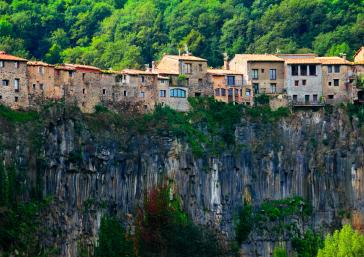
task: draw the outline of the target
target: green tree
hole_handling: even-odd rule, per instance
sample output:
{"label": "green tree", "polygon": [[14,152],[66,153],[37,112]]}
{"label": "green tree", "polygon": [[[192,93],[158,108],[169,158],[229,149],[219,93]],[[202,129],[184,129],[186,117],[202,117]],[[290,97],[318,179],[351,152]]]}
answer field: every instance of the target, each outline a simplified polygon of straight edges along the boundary
{"label": "green tree", "polygon": [[108,216],[102,218],[100,227],[98,243],[95,249],[95,257],[130,257],[134,256],[133,245],[133,241],[127,238],[127,234],[124,229],[122,225],[116,218],[112,217],[106,217]]}
{"label": "green tree", "polygon": [[322,249],[319,249],[317,257],[335,257],[360,256],[364,256],[364,236],[359,232],[352,229],[350,225],[346,225],[340,230],[336,230],[332,235],[330,234],[325,237],[324,246]]}

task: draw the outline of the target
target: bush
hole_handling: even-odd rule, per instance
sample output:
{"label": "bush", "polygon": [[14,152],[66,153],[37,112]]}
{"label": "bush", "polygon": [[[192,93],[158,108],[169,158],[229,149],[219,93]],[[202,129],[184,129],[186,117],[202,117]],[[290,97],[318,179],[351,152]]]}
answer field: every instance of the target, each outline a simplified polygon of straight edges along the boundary
{"label": "bush", "polygon": [[36,120],[40,117],[39,116],[37,112],[27,111],[29,112],[21,111],[16,111],[11,109],[11,108],[1,105],[0,106],[0,117],[2,117],[9,121],[14,122],[20,122],[20,123],[32,121]]}
{"label": "bush", "polygon": [[318,249],[322,247],[323,245],[323,239],[320,234],[316,234],[316,233],[309,229],[308,229],[302,237],[295,236],[292,240],[292,246],[296,253],[297,253],[297,257],[316,257],[317,255]]}
{"label": "bush", "polygon": [[253,218],[252,207],[251,205],[247,205],[240,211],[239,215],[239,219],[235,230],[236,232],[236,239],[239,244],[240,244],[247,240],[251,231],[253,227]]}

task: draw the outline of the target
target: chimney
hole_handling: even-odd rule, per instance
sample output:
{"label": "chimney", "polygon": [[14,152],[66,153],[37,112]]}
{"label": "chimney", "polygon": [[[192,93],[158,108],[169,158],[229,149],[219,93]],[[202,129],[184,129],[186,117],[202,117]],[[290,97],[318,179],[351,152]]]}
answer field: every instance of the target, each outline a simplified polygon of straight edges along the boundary
{"label": "chimney", "polygon": [[155,61],[152,61],[152,72],[155,72],[156,66]]}
{"label": "chimney", "polygon": [[229,66],[228,55],[226,52],[222,55],[224,55],[224,70],[229,70]]}

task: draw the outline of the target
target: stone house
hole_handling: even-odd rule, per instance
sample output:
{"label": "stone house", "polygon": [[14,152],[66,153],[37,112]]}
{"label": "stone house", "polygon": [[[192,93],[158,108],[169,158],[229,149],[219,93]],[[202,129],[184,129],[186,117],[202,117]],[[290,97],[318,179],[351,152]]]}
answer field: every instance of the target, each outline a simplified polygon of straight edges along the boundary
{"label": "stone house", "polygon": [[[358,79],[362,79],[364,76],[364,46],[363,46],[355,53],[354,58],[354,62],[355,66],[354,67],[354,71]],[[354,100],[361,103],[364,103],[364,89],[362,88],[357,87],[356,90],[357,90],[357,94]]]}
{"label": "stone house", "polygon": [[30,106],[35,106],[41,103],[45,100],[54,99],[56,100],[62,98],[62,92],[60,88],[56,86],[55,79],[55,66],[39,61],[29,61],[27,64],[28,91],[29,93],[29,102]]}
{"label": "stone house", "polygon": [[322,87],[325,103],[334,104],[351,101],[356,95],[356,91],[353,86],[354,82],[354,74],[353,67],[352,63],[343,58],[337,57],[318,57],[317,59],[321,62],[322,66]]}
{"label": "stone house", "polygon": [[159,75],[158,74],[157,90],[158,94],[157,95],[157,104],[161,104],[163,106],[168,106],[173,109],[177,111],[181,111],[184,112],[189,110],[189,104],[187,96],[188,96],[188,87],[184,87],[174,86],[171,83],[170,77],[166,77]]}
{"label": "stone house", "polygon": [[288,96],[290,100],[294,106],[318,106],[322,105],[322,68],[321,61],[317,58],[310,55],[303,56],[299,55],[284,55],[285,63],[285,88]]}
{"label": "stone house", "polygon": [[229,63],[229,68],[244,74],[243,85],[247,90],[251,90],[253,96],[261,94],[275,95],[284,93],[284,60],[274,55],[268,54],[236,54],[233,58]]}
{"label": "stone house", "polygon": [[213,96],[213,91],[212,86],[209,82],[207,78],[207,60],[202,58],[197,57],[190,54],[184,54],[182,55],[164,55],[155,68],[153,64],[152,70],[156,72],[163,77],[170,77],[171,81],[170,80],[171,86],[182,88],[187,88],[188,96],[194,97],[201,96]]}
{"label": "stone house", "polygon": [[208,69],[208,77],[210,82],[213,86],[214,92],[214,98],[219,101],[222,101],[228,103],[251,103],[251,93],[246,92],[247,89],[243,87],[243,74],[235,71],[224,69]]}
{"label": "stone house", "polygon": [[55,67],[55,78],[56,86],[62,90],[66,101],[76,104],[83,112],[89,113],[94,111],[94,107],[100,102],[100,94],[106,93],[100,88],[101,82],[101,69],[93,66],[84,65],[76,64],[63,64]]}
{"label": "stone house", "polygon": [[23,108],[27,108],[29,106],[28,93],[27,65],[27,60],[25,59],[10,55],[3,51],[0,51],[0,78],[1,82],[0,99],[0,103],[15,109]]}
{"label": "stone house", "polygon": [[140,111],[148,111],[153,109],[156,103],[157,95],[157,74],[149,70],[146,71],[133,69],[125,69],[119,72],[115,72],[115,83],[113,87],[113,99],[114,103],[118,103],[125,106],[123,107],[127,109],[133,107]]}

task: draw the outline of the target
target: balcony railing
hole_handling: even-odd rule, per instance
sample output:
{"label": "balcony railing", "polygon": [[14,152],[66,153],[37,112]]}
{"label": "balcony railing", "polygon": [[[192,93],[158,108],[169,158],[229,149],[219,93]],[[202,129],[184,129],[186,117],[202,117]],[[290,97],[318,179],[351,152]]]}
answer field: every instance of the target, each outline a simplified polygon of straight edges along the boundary
{"label": "balcony railing", "polygon": [[291,102],[293,106],[298,107],[321,107],[325,105],[323,102],[316,101],[312,100],[304,101],[292,100]]}

